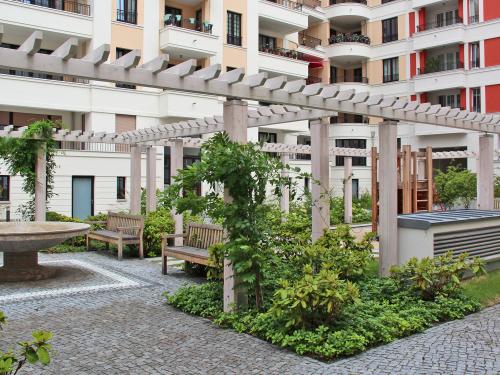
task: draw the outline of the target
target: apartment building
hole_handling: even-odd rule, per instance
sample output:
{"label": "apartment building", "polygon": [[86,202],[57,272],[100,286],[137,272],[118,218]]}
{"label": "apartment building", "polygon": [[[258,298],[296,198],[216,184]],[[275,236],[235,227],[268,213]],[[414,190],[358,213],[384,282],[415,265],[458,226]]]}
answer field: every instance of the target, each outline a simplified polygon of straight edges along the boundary
{"label": "apartment building", "polygon": [[[110,62],[134,49],[142,50],[141,62],[150,60],[162,53],[168,53],[172,65],[196,58],[199,68],[220,62],[223,72],[243,66],[248,74],[266,72],[271,76],[286,75],[289,80],[306,79],[308,83],[334,83],[344,88],[487,112],[500,112],[500,102],[493,100],[500,90],[500,52],[500,4],[495,0],[245,0],[0,0],[0,24],[4,25],[3,47],[16,48],[36,29],[45,33],[41,53],[49,53],[70,36],[79,40],[78,57],[107,42],[111,47]],[[0,125],[22,126],[39,118],[59,120],[70,130],[91,130],[97,132],[119,132],[188,119],[222,114],[222,98],[100,82],[94,82],[16,71],[4,71],[0,75]],[[129,174],[129,156],[127,148],[122,146],[87,144],[61,144],[62,153],[57,157],[56,195],[49,203],[49,208],[67,215],[81,217],[98,212],[128,208]],[[401,144],[411,144],[416,149],[430,145],[442,149],[477,149],[477,135],[459,130],[403,124],[398,128]],[[331,119],[330,136],[331,146],[369,148],[377,144],[377,119],[339,113]],[[309,125],[306,121],[249,129],[248,139],[293,144],[309,144]],[[18,205],[26,200],[20,188],[22,182],[0,165],[0,199],[14,216]],[[370,158],[354,158],[354,197],[368,190],[370,185]],[[169,183],[169,149],[157,148],[158,189]],[[331,185],[335,194],[342,193],[343,159],[335,156],[332,161]],[[291,158],[293,164],[307,171],[311,169],[308,157],[297,155]],[[186,149],[184,162],[187,166],[199,158],[199,149]],[[468,166],[474,170],[476,166],[469,160]],[[304,181],[305,190],[310,182]]]}

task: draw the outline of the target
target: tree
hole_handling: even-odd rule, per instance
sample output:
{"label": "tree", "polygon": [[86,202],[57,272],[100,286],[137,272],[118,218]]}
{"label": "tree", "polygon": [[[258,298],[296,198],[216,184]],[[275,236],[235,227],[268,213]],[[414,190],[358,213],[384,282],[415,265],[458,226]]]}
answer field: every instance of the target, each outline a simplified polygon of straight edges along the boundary
{"label": "tree", "polygon": [[496,176],[495,178],[494,187],[494,197],[496,198],[500,198],[500,176]]}
{"label": "tree", "polygon": [[477,176],[468,170],[462,170],[451,165],[446,172],[438,171],[435,177],[435,184],[438,195],[439,201],[444,205],[446,209],[451,209],[458,203],[462,204],[465,208],[469,208],[472,200],[476,198],[477,192]]}

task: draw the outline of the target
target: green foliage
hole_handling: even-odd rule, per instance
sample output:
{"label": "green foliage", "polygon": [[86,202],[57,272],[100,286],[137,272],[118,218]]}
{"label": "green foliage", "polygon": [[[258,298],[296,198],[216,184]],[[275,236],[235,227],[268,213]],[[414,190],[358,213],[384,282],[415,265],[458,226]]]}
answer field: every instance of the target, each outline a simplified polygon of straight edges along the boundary
{"label": "green foliage", "polygon": [[302,277],[295,282],[282,281],[281,288],[276,291],[272,308],[268,311],[277,319],[286,321],[285,327],[308,328],[306,329],[316,328],[322,325],[329,325],[338,318],[340,312],[344,306],[352,303],[358,298],[358,290],[354,284],[349,281],[339,279],[338,274],[329,269],[322,269],[318,273],[314,273],[311,265],[305,265]]}
{"label": "green foliage", "polygon": [[438,257],[432,258],[427,257],[422,259],[413,258],[407,263],[400,267],[393,267],[391,270],[391,276],[397,283],[401,289],[408,289],[416,293],[424,300],[433,300],[440,296],[450,297],[458,293],[461,289],[461,280],[466,272],[468,271],[475,275],[484,273],[484,262],[478,258],[474,258],[471,262],[467,260],[468,254],[464,253],[454,259],[451,251],[446,254]]}
{"label": "green foliage", "polygon": [[207,272],[207,279],[221,280],[223,278],[224,256],[224,244],[214,244],[208,248],[209,260],[209,266]]}
{"label": "green foliage", "polygon": [[358,199],[353,199],[353,203],[358,203],[358,205],[359,207],[367,210],[371,210],[372,206],[372,199],[370,193],[366,192],[365,192],[361,194]]}
{"label": "green foliage", "polygon": [[[32,364],[39,363],[43,365],[48,365],[50,362],[50,352],[52,348],[50,344],[48,343],[53,337],[52,333],[45,331],[36,331],[32,333],[33,340],[18,343],[19,348],[17,352],[13,351],[14,350],[4,351],[0,350],[0,375],[16,375],[27,363]],[[0,331],[1,331],[6,321],[4,313],[0,310]]]}
{"label": "green foliage", "polygon": [[500,198],[500,176],[496,176],[494,182],[494,197],[496,198]]}
{"label": "green foliage", "polygon": [[148,256],[153,257],[161,254],[161,247],[162,235],[165,233],[174,233],[174,222],[170,211],[164,208],[158,208],[158,209],[147,214],[144,225],[144,241],[145,251]]}
{"label": "green foliage", "polygon": [[462,204],[465,208],[469,208],[471,201],[476,198],[477,182],[477,176],[468,170],[461,170],[450,165],[446,173],[438,170],[434,179],[439,201],[444,205],[446,209],[452,209],[455,204]]}
{"label": "green foliage", "polygon": [[497,269],[479,277],[468,280],[464,284],[464,294],[480,302],[484,306],[491,306],[500,302],[500,269]]}
{"label": "green foliage", "polygon": [[56,165],[54,159],[57,149],[57,145],[52,136],[52,130],[55,125],[51,120],[41,120],[30,124],[24,132],[21,138],[0,138],[0,158],[6,163],[8,170],[11,175],[20,175],[23,179],[22,190],[31,197],[30,202],[20,207],[20,212],[25,220],[32,220],[34,216],[34,198],[36,177],[35,172],[35,165],[40,148],[45,146],[47,165],[46,171],[47,181],[47,200],[53,196],[53,184]]}
{"label": "green foliage", "polygon": [[167,299],[167,303],[172,305],[188,313],[208,318],[215,318],[222,310],[222,303],[223,289],[220,282],[209,282],[199,285],[187,285],[183,286],[175,293],[171,295],[167,292],[163,293]]}
{"label": "green foliage", "polygon": [[[330,212],[331,224],[335,225],[344,223],[344,201],[343,197],[335,197],[330,199]],[[353,215],[352,219],[353,223],[365,223],[371,221],[371,212],[361,206],[367,203],[353,200],[352,205],[352,209]]]}

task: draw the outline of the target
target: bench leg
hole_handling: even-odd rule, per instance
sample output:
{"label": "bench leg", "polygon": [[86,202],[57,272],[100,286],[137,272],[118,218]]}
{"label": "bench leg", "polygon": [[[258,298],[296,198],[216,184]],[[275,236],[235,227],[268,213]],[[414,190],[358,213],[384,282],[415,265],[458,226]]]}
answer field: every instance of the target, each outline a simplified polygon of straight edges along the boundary
{"label": "bench leg", "polygon": [[106,251],[109,251],[109,243],[107,242],[105,243],[106,249]]}
{"label": "bench leg", "polygon": [[87,252],[90,251],[90,241],[91,241],[88,235],[86,237],[86,248]]}
{"label": "bench leg", "polygon": [[162,273],[163,275],[167,275],[167,258],[166,247],[167,243],[165,239],[162,239],[161,246],[162,267]]}
{"label": "bench leg", "polygon": [[123,243],[121,237],[118,241],[117,245],[118,251],[118,260],[122,260],[123,258]]}
{"label": "bench leg", "polygon": [[141,239],[138,246],[139,246],[139,255],[140,259],[144,259],[144,254],[143,243],[142,239]]}

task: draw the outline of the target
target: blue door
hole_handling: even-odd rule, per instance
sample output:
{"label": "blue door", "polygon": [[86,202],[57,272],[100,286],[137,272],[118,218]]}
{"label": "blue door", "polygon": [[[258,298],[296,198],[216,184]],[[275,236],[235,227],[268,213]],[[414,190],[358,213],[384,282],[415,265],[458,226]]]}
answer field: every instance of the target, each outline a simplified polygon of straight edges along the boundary
{"label": "blue door", "polygon": [[84,219],[89,216],[93,215],[94,209],[93,210],[94,202],[94,178],[87,176],[73,176],[72,181],[72,216],[75,218]]}

